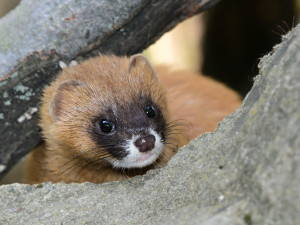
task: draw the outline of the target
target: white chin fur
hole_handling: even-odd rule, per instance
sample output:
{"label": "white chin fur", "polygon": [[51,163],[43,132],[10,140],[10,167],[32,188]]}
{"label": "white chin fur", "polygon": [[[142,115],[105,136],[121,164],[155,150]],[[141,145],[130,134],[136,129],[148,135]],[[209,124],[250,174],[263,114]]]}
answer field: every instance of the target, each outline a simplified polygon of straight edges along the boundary
{"label": "white chin fur", "polygon": [[127,156],[120,160],[111,160],[111,164],[116,168],[141,168],[147,166],[151,164],[158,158],[164,147],[164,145],[161,138],[154,130],[150,129],[149,134],[152,134],[155,138],[155,144],[154,148],[150,151],[144,152],[140,152],[138,148],[134,145],[134,142],[141,136],[137,135],[133,135],[131,139],[128,142],[125,148],[125,150],[130,153]]}

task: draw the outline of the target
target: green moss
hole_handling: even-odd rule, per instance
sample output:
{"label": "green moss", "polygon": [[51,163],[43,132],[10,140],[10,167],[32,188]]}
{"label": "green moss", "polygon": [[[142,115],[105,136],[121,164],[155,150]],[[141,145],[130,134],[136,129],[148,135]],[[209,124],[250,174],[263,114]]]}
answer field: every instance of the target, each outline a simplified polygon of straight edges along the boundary
{"label": "green moss", "polygon": [[37,183],[36,188],[43,188],[43,184],[38,184]]}
{"label": "green moss", "polygon": [[252,225],[252,223],[251,214],[245,214],[244,216],[244,220],[247,225]]}

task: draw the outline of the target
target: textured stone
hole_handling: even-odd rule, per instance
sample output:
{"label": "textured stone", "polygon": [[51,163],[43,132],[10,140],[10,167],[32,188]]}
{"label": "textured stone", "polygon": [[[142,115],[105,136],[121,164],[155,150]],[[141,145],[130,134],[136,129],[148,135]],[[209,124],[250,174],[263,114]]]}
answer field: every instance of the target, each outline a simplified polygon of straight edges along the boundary
{"label": "textured stone", "polygon": [[256,77],[254,86],[239,109],[223,121],[214,133],[207,133],[201,136],[182,149],[172,159],[167,167],[159,170],[151,171],[144,176],[140,176],[126,181],[101,184],[47,184],[31,186],[18,184],[0,186],[0,224],[140,224],[247,224],[299,224],[300,218],[300,113],[299,105],[300,99],[300,53],[299,49],[300,37],[300,26],[288,34],[280,45],[276,46],[274,51],[262,59],[260,65],[260,75]]}

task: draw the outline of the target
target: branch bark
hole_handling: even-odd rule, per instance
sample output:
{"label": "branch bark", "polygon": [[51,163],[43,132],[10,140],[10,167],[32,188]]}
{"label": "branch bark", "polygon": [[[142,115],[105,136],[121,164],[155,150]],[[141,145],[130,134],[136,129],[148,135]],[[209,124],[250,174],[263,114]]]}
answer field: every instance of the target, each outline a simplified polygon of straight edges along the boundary
{"label": "branch bark", "polygon": [[0,161],[0,178],[23,156],[40,143],[41,139],[39,129],[36,124],[38,117],[36,112],[42,89],[60,70],[58,63],[61,60],[68,62],[74,59],[80,62],[84,59],[95,56],[100,53],[111,53],[119,55],[130,55],[141,51],[154,42],[164,33],[183,20],[214,5],[220,0],[141,0],[132,1],[128,0],[116,1],[105,0],[101,1],[92,0],[86,1],[52,0],[41,1],[35,0],[23,0],[16,9],[0,20]]}

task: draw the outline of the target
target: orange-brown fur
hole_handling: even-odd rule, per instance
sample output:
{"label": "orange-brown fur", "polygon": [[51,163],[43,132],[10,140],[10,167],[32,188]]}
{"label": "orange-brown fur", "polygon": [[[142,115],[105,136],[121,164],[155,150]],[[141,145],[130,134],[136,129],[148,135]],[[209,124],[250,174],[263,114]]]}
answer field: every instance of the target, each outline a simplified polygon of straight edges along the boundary
{"label": "orange-brown fur", "polygon": [[170,67],[160,66],[155,68],[166,89],[167,95],[170,120],[186,120],[189,127],[187,133],[190,141],[205,132],[213,132],[221,120],[226,116],[232,113],[241,103],[241,97],[234,91],[230,89],[223,84],[216,81],[209,77],[186,71],[174,71],[169,68]]}
{"label": "orange-brown fur", "polygon": [[[124,80],[120,77],[112,79],[109,75],[100,79],[91,78],[104,71],[99,68],[100,60],[102,67],[106,67],[114,74],[126,73],[129,63],[129,59],[112,56],[100,56],[100,58],[91,59],[78,66],[65,69],[50,86],[45,89],[41,110],[41,119],[40,124],[46,141],[32,152],[29,157],[27,172],[27,182],[32,184],[49,181],[54,182],[90,182],[99,183],[108,181],[125,179],[136,175],[143,174],[148,170],[157,167],[166,165],[168,161],[176,152],[178,148],[186,144],[192,139],[207,131],[213,131],[221,120],[235,110],[240,105],[240,97],[233,91],[221,84],[209,78],[191,73],[179,71],[172,71],[166,67],[156,67],[157,74],[164,86],[165,90],[154,83],[150,85],[152,98],[159,102],[167,122],[178,121],[187,125],[186,129],[178,126],[168,139],[173,143],[165,146],[163,154],[153,165],[140,169],[126,169],[122,170],[112,168],[107,162],[103,162],[101,166],[85,165],[81,158],[73,159],[75,155],[82,155],[88,158],[92,156],[93,152],[82,152],[82,149],[95,149],[95,143],[84,133],[74,134],[70,128],[65,128],[59,120],[68,120],[69,114],[68,110],[73,107],[76,111],[78,120],[74,121],[73,129],[79,129],[83,118],[87,118],[92,115],[99,105],[91,106],[91,112],[81,112],[80,108],[81,104],[89,102],[94,98],[109,104],[109,97],[104,94],[103,88],[113,88],[115,97],[122,101],[126,101],[126,93],[123,89],[127,81],[129,86],[139,89],[139,82],[134,83],[134,79],[140,79],[137,75],[133,75],[133,79]],[[78,80],[86,82],[88,78],[88,83],[92,83],[93,93],[88,93],[79,87],[71,86],[70,91],[68,86],[64,87],[64,92],[59,92],[59,84],[69,80]],[[132,74],[146,73],[145,82],[152,82],[147,74],[152,72],[138,62],[132,70]],[[57,98],[68,99],[52,108],[51,103]],[[111,61],[117,62],[119,67],[112,66]],[[168,106],[162,97],[166,95]],[[106,87],[98,88],[102,86],[104,82]],[[62,144],[64,148],[57,147]],[[56,121],[56,116],[61,117]]]}

